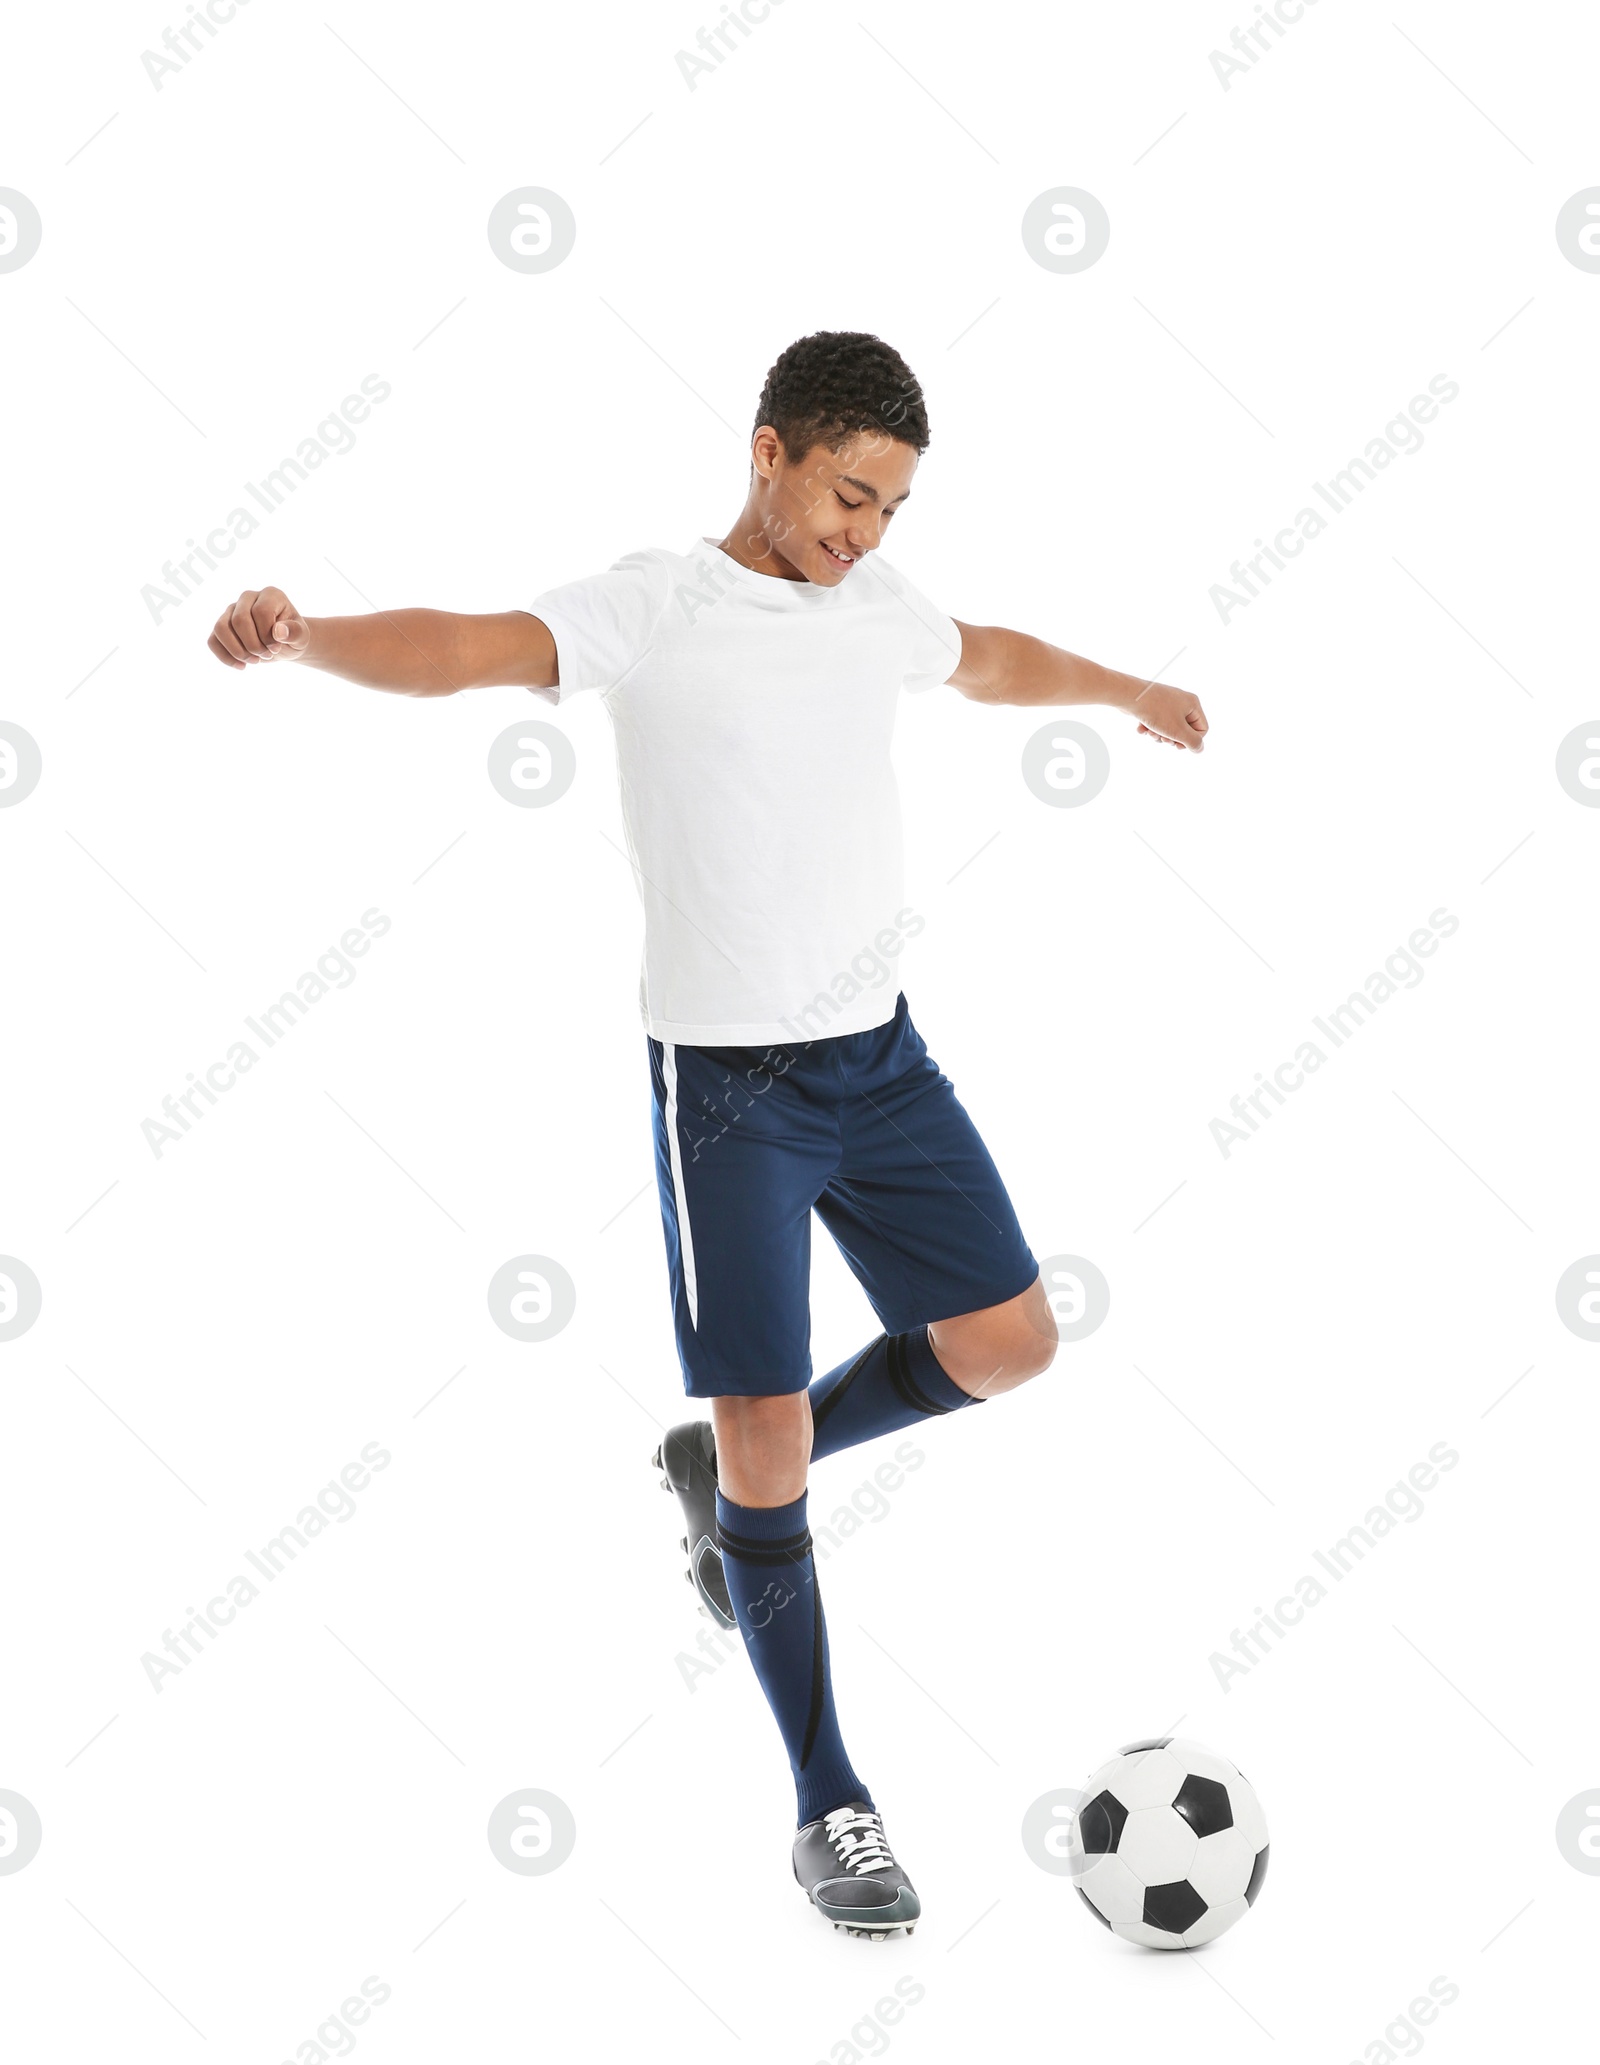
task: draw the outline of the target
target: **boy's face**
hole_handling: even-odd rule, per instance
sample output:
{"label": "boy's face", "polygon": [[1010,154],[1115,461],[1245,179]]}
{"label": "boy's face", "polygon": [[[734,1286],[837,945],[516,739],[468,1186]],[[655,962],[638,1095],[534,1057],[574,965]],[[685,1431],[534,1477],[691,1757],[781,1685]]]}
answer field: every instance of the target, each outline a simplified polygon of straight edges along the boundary
{"label": "boy's face", "polygon": [[919,458],[914,448],[881,432],[860,432],[837,451],[818,443],[797,462],[790,462],[775,431],[764,425],[756,432],[752,449],[754,504],[760,516],[761,535],[746,542],[754,555],[779,561],[786,576],[832,587],[847,579],[855,563],[880,545],[891,518],[907,498]]}

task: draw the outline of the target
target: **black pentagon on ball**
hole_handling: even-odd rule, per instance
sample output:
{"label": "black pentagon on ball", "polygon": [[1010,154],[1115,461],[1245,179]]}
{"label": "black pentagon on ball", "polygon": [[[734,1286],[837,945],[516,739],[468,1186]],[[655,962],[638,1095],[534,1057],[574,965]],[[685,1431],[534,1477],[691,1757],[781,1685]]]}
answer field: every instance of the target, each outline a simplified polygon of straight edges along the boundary
{"label": "black pentagon on ball", "polygon": [[1173,1739],[1169,1737],[1143,1739],[1123,1746],[1118,1754],[1129,1755],[1166,1748]]}
{"label": "black pentagon on ball", "polygon": [[1207,1902],[1187,1880],[1146,1888],[1143,1913],[1144,1925],[1180,1935],[1192,1927],[1207,1911]]}
{"label": "black pentagon on ball", "polygon": [[1263,1847],[1256,1856],[1244,1896],[1248,1905],[1253,1905],[1266,1875],[1270,1845]]}
{"label": "black pentagon on ball", "polygon": [[1187,1776],[1172,1803],[1173,1810],[1185,1820],[1200,1838],[1217,1833],[1234,1826],[1231,1804],[1225,1785],[1217,1781],[1192,1774]]}
{"label": "black pentagon on ball", "polygon": [[1115,1853],[1128,1815],[1128,1809],[1110,1791],[1103,1791],[1080,1810],[1078,1822],[1080,1840],[1083,1851],[1091,1856]]}
{"label": "black pentagon on ball", "polygon": [[1080,1885],[1076,1889],[1081,1899],[1098,1921],[1109,1930],[1111,1926],[1109,1918],[1099,1910],[1095,1904],[1083,1890]]}

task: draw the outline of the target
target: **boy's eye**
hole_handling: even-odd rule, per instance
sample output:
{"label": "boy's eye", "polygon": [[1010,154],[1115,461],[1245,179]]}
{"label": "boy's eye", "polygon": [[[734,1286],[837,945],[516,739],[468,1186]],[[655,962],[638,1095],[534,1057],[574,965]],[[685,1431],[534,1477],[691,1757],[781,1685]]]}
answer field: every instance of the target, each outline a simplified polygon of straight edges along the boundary
{"label": "boy's eye", "polygon": [[853,510],[861,506],[859,501],[853,502],[849,501],[845,498],[835,489],[836,497],[845,508]]}

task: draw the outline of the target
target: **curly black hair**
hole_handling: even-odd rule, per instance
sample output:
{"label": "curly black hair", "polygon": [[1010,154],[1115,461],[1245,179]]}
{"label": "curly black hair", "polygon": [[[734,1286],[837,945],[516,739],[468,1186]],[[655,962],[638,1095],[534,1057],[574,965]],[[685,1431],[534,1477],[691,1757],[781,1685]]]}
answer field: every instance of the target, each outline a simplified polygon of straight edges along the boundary
{"label": "curly black hair", "polygon": [[862,431],[878,431],[923,453],[931,440],[922,389],[899,353],[872,333],[821,331],[799,339],[782,352],[767,374],[752,429],[768,424],[777,431],[789,461],[794,464],[819,442],[834,450]]}

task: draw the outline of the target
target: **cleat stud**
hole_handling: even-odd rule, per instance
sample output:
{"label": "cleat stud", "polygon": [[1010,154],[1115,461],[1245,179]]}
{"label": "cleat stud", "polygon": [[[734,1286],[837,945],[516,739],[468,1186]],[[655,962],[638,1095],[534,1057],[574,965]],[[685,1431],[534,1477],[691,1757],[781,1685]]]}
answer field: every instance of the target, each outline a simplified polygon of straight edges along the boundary
{"label": "cleat stud", "polygon": [[651,1459],[653,1466],[659,1469],[663,1468],[661,1447],[659,1444]]}
{"label": "cleat stud", "polygon": [[679,1545],[681,1550],[687,1555],[688,1550],[687,1537],[680,1537]]}
{"label": "cleat stud", "polygon": [[660,1481],[660,1485],[663,1490],[669,1492],[673,1489],[670,1480],[667,1476],[663,1475]]}

